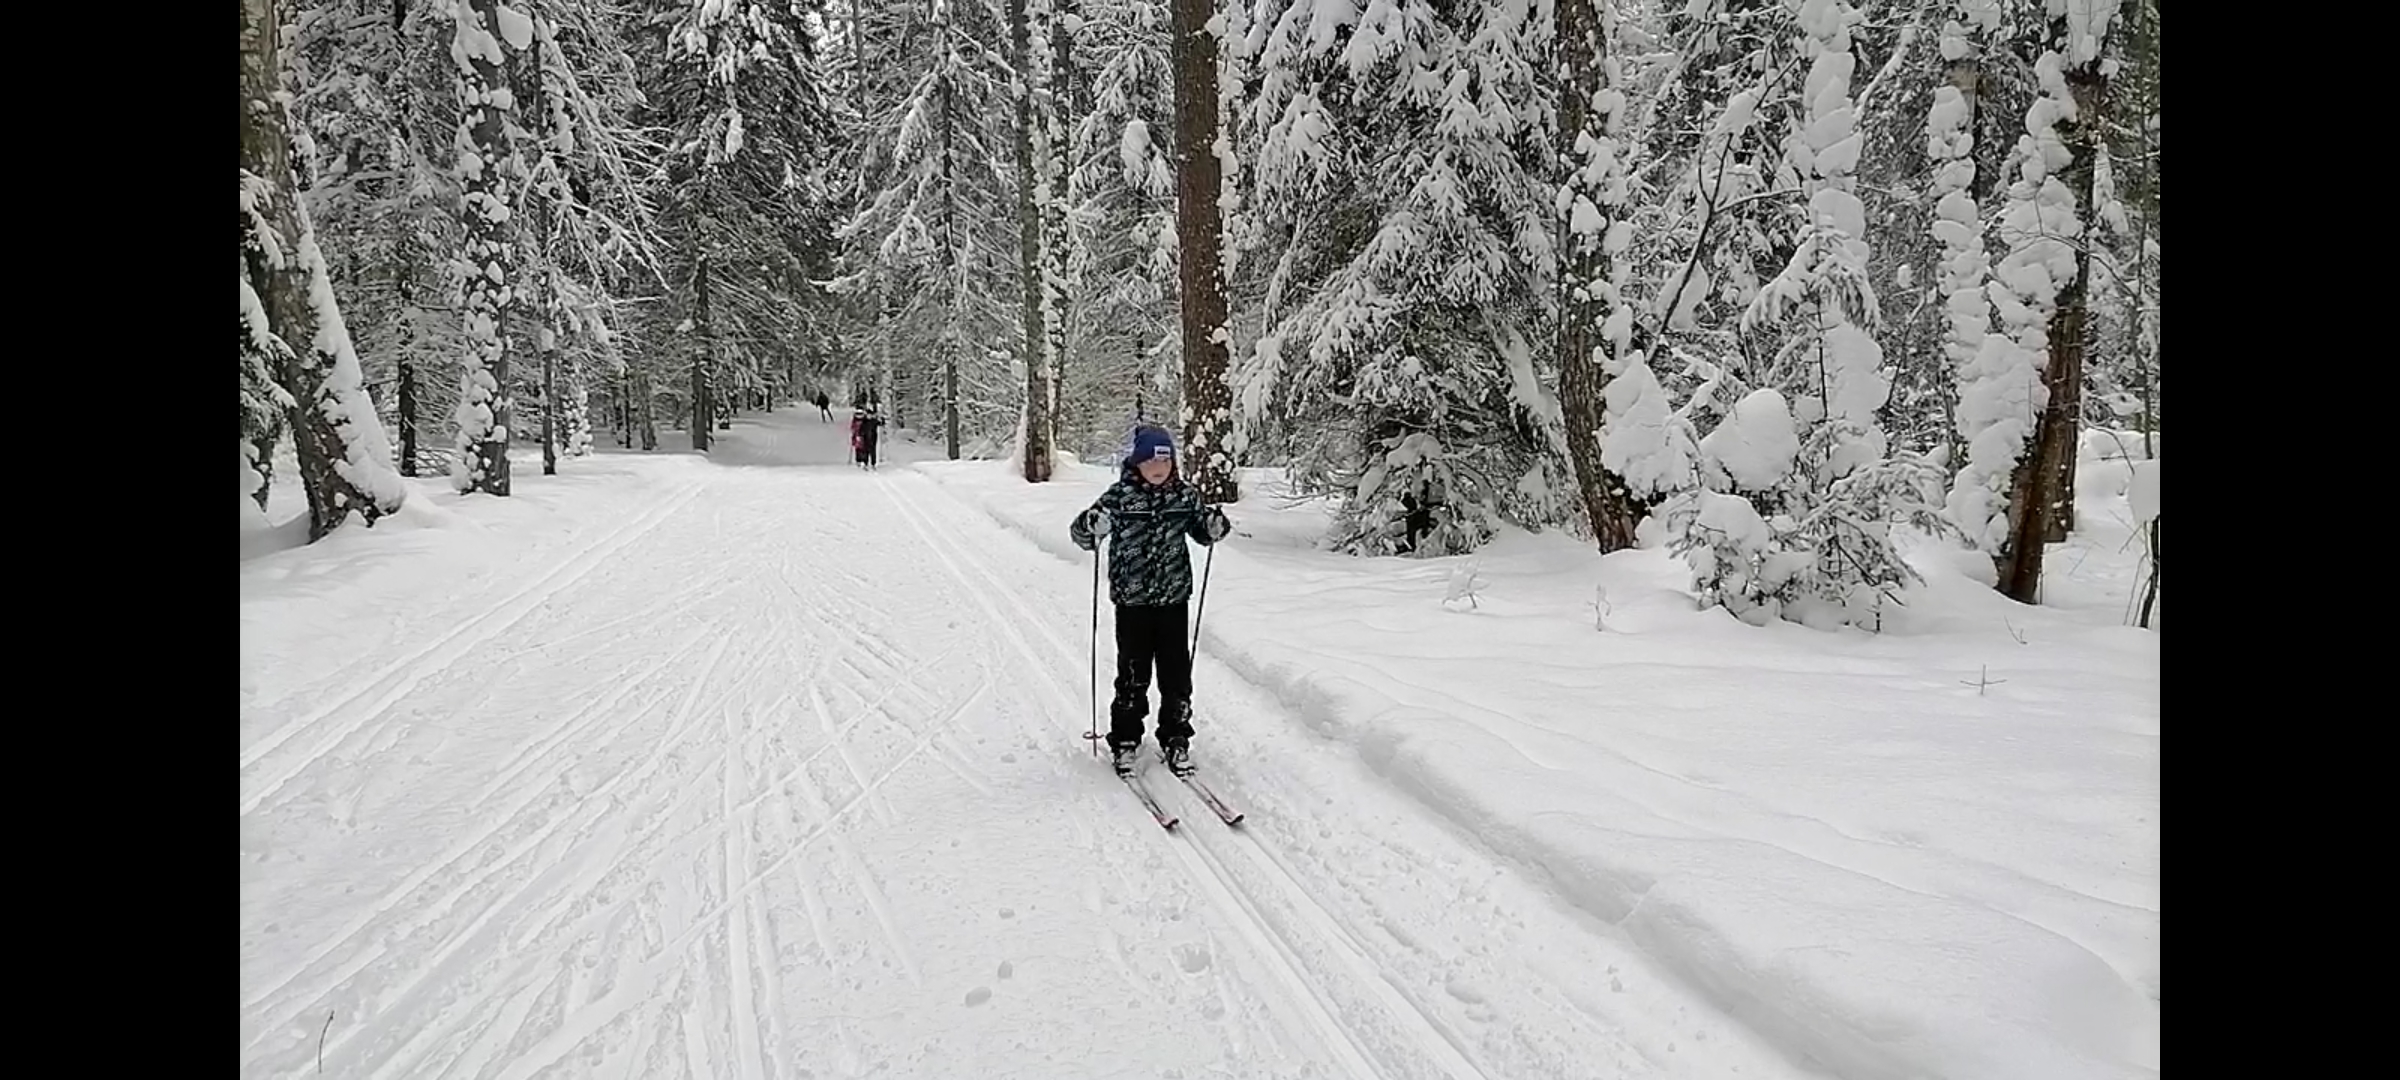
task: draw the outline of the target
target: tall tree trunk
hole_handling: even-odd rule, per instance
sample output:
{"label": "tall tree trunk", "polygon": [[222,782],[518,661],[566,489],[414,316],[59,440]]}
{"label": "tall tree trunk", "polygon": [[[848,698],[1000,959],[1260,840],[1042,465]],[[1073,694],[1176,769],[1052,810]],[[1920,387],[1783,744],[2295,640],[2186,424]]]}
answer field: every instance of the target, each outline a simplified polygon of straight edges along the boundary
{"label": "tall tree trunk", "polygon": [[[2001,591],[2024,604],[2038,603],[2046,543],[2063,541],[2072,516],[2071,474],[2074,470],[2081,411],[2081,389],[2088,331],[2089,246],[2078,243],[2075,253],[2075,276],[2059,293],[2048,327],[2049,356],[2042,378],[2049,398],[2038,420],[2035,449],[2019,466],[2012,481],[2012,536],[2009,552],[2001,559]],[[2065,69],[2065,80],[2076,105],[2076,117],[2057,121],[2058,135],[2073,156],[2061,179],[2076,199],[2075,211],[2087,237],[2097,232],[2093,203],[2095,175],[2094,158],[2104,118],[2107,82],[2098,57]]]}
{"label": "tall tree trunk", "polygon": [[460,30],[451,50],[461,66],[459,82],[466,105],[460,121],[464,145],[473,152],[462,156],[462,208],[467,230],[463,253],[467,266],[480,271],[467,274],[463,289],[469,347],[462,387],[458,482],[463,490],[505,496],[510,493],[509,450],[513,420],[504,324],[514,278],[508,220],[513,163],[505,102],[513,100],[505,68],[504,34],[497,17],[497,0],[462,0],[457,15]]}
{"label": "tall tree trunk", "polygon": [[[948,303],[942,338],[942,412],[947,460],[958,460],[961,452],[958,389],[958,370],[964,316],[964,280],[966,268],[960,257],[961,247],[958,235],[957,176],[955,145],[954,84],[946,73],[939,87],[941,159],[942,167],[943,270]],[[946,56],[952,47],[953,9],[945,4],[936,44]]]}
{"label": "tall tree trunk", "polygon": [[1062,389],[1069,361],[1075,251],[1069,212],[1071,204],[1071,152],[1068,133],[1072,129],[1071,102],[1073,77],[1071,39],[1065,26],[1075,0],[1044,0],[1044,21],[1050,32],[1049,51],[1039,98],[1042,169],[1047,173],[1043,251],[1044,318],[1047,401],[1051,447],[1056,448],[1062,430],[1070,430],[1062,410]]}
{"label": "tall tree trunk", "polygon": [[1233,423],[1231,395],[1226,383],[1230,332],[1222,271],[1221,161],[1215,149],[1219,133],[1217,66],[1220,41],[1207,26],[1216,9],[1212,0],[1171,0],[1171,61],[1174,73],[1177,179],[1178,281],[1183,372],[1183,405],[1188,479],[1209,504],[1238,501],[1239,487],[1230,439]]}
{"label": "tall tree trunk", "polygon": [[1014,157],[1018,180],[1019,264],[1022,297],[1021,320],[1026,391],[1022,421],[1022,476],[1029,482],[1047,482],[1053,471],[1051,404],[1040,253],[1042,197],[1039,191],[1044,179],[1036,173],[1033,148],[1035,122],[1032,105],[1030,28],[1026,0],[1008,0],[1012,62],[1016,75],[1013,89],[1015,118]]}
{"label": "tall tree trunk", "polygon": [[1597,5],[1604,0],[1557,0],[1557,40],[1567,59],[1568,81],[1561,91],[1557,150],[1565,172],[1565,187],[1610,216],[1595,232],[1561,227],[1560,324],[1557,346],[1561,407],[1570,460],[1592,537],[1602,553],[1634,547],[1637,512],[1625,493],[1623,482],[1602,466],[1601,443],[1605,381],[1603,323],[1618,297],[1606,240],[1607,228],[1624,210],[1604,178],[1585,175],[1586,143],[1616,134],[1618,116],[1594,109],[1594,96],[1611,89],[1605,65],[1607,43]]}
{"label": "tall tree trunk", "polygon": [[558,356],[555,320],[555,284],[550,267],[544,267],[540,302],[545,315],[537,332],[537,346],[542,360],[543,407],[542,430],[544,475],[555,475],[558,443],[556,419],[559,409],[556,381],[556,369]]}
{"label": "tall tree trunk", "polygon": [[695,271],[695,341],[690,367],[689,432],[693,450],[705,452],[710,449],[713,412],[713,342],[710,325],[710,259],[704,251],[697,259]]}
{"label": "tall tree trunk", "polygon": [[[345,401],[344,394],[363,395],[356,372],[342,370],[348,344],[332,340],[339,328],[322,325],[326,319],[338,320],[329,281],[302,206],[289,146],[289,115],[281,100],[280,23],[275,0],[243,0],[241,14],[241,169],[259,182],[250,191],[258,221],[243,215],[245,270],[273,331],[286,348],[277,351],[275,376],[293,401],[285,416],[310,510],[310,539],[320,539],[356,511],[368,525],[398,505],[396,498],[375,498],[355,480],[356,467],[389,468],[389,461],[365,461],[353,443],[371,436],[354,425],[379,422],[362,401]],[[271,462],[272,441],[262,448],[262,464]],[[274,236],[255,236],[251,230],[262,227]],[[381,445],[379,431],[369,445]]]}
{"label": "tall tree trunk", "polygon": [[645,451],[655,451],[658,445],[657,426],[655,406],[655,393],[650,366],[646,359],[637,363],[634,379],[634,414],[639,430],[641,448]]}
{"label": "tall tree trunk", "polygon": [[416,363],[411,353],[413,345],[411,275],[405,260],[399,260],[395,273],[399,315],[395,323],[396,336],[397,410],[401,441],[399,468],[403,476],[413,477],[419,476],[418,451],[418,415],[420,407]]}

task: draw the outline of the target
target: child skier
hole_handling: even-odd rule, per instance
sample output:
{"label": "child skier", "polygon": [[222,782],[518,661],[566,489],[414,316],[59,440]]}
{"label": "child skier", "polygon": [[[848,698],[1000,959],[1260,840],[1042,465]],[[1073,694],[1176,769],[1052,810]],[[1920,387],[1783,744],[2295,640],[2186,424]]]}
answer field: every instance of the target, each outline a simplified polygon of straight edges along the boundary
{"label": "child skier", "polygon": [[1118,660],[1108,737],[1115,771],[1130,776],[1136,768],[1153,666],[1160,684],[1158,731],[1162,762],[1179,775],[1189,774],[1191,659],[1187,638],[1187,603],[1193,587],[1187,538],[1212,546],[1232,530],[1223,511],[1202,504],[1197,492],[1179,477],[1171,435],[1158,427],[1140,426],[1119,480],[1070,524],[1070,537],[1077,546],[1092,551],[1102,536],[1110,539],[1110,596],[1115,607]]}

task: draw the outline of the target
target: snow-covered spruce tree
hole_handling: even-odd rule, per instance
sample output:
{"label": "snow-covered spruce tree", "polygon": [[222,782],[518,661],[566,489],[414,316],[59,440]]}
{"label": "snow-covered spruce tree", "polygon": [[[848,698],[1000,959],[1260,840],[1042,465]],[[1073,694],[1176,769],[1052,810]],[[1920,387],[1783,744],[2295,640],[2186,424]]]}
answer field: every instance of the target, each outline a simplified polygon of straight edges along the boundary
{"label": "snow-covered spruce tree", "polygon": [[1604,422],[1599,464],[1622,484],[1627,498],[1649,508],[1674,496],[1696,490],[1699,455],[1697,435],[1687,410],[1678,410],[1641,353],[1633,351],[1604,389]]}
{"label": "snow-covered spruce tree", "polygon": [[[1775,194],[1764,187],[1759,156],[1773,149],[1760,122],[1760,98],[1782,78],[1774,62],[1780,39],[1760,31],[1771,11],[1753,0],[1736,0],[1721,11],[1707,4],[1683,10],[1680,29],[1670,38],[1653,11],[1607,7],[1609,83],[1623,101],[1611,116],[1614,174],[1625,178],[1626,196],[1611,208],[1605,242],[1620,246],[1609,261],[1612,304],[1602,326],[1607,358],[1599,465],[1620,484],[1630,508],[1645,513],[1697,488],[1698,422],[1726,415],[1747,387],[1729,366],[1708,359],[1735,355],[1740,344],[1720,312],[1738,312],[1757,291],[1758,275],[1748,268],[1770,244],[1757,223]],[[1634,183],[1641,176],[1673,178],[1666,184]]]}
{"label": "snow-covered spruce tree", "polygon": [[1676,539],[1674,547],[1693,569],[1696,592],[1704,605],[1720,605],[1745,622],[1763,626],[1782,615],[1787,604],[1801,596],[1800,579],[1813,561],[1813,553],[1793,549],[1778,535],[1792,532],[1794,521],[1779,512],[1801,449],[1797,424],[1782,393],[1770,388],[1755,390],[1740,398],[1710,434],[1698,443],[1701,488],[1675,497],[1662,508]]}
{"label": "snow-covered spruce tree", "polygon": [[2118,207],[2108,232],[2123,311],[2113,352],[2115,375],[2111,382],[2130,408],[2116,409],[2153,441],[2158,427],[2159,399],[2158,339],[2160,248],[2159,149],[2159,41],[2161,12],[2158,0],[2135,0],[2127,5],[2117,40],[2123,62],[2110,84],[2108,116],[2109,184]]}
{"label": "snow-covered spruce tree", "polygon": [[847,136],[850,214],[835,234],[843,249],[832,291],[853,300],[863,329],[855,354],[869,359],[861,368],[881,380],[888,355],[892,380],[940,417],[950,454],[955,456],[1005,440],[1019,421],[1021,386],[1005,354],[995,358],[990,344],[1007,339],[1017,309],[1013,278],[997,255],[1014,247],[1013,178],[998,164],[1013,133],[1001,119],[1009,111],[1000,69],[981,42],[995,40],[1003,24],[996,7],[980,0],[936,0],[927,7],[865,12],[861,29],[849,41]]}
{"label": "snow-covered spruce tree", "polygon": [[1331,544],[1354,553],[1466,551],[1482,543],[1503,519],[1539,525],[1559,519],[1557,501],[1545,490],[1551,454],[1529,352],[1550,301],[1552,80],[1538,76],[1535,59],[1546,55],[1551,25],[1525,6],[1494,2],[1446,6],[1411,0],[1356,10],[1344,0],[1295,0],[1258,10],[1257,96],[1248,121],[1260,133],[1254,199],[1243,209],[1261,233],[1286,236],[1246,396],[1271,377],[1275,419],[1292,430],[1295,487],[1339,497]]}
{"label": "snow-covered spruce tree", "polygon": [[244,224],[241,274],[240,399],[243,496],[265,510],[273,471],[274,451],[285,431],[287,414],[297,403],[278,381],[277,374],[289,364],[289,349],[273,330],[262,301],[251,282],[251,260],[261,247],[261,231],[251,222],[257,206],[270,196],[262,182],[245,171],[241,178]]}
{"label": "snow-covered spruce tree", "polygon": [[1893,446],[1904,451],[1948,455],[1954,425],[1955,367],[1943,354],[1942,345],[1948,326],[1942,303],[1942,246],[1932,233],[1938,199],[1929,190],[1936,163],[1929,153],[1926,122],[1945,72],[1939,50],[1940,30],[1950,8],[1945,0],[1910,0],[1886,6],[1851,29],[1857,59],[1855,117],[1863,143],[1853,189],[1864,206],[1870,249],[1868,276],[1880,302],[1879,340],[1892,367],[1892,389],[1877,419]]}
{"label": "snow-covered spruce tree", "polygon": [[[1632,333],[1632,347],[1648,354],[1653,372],[1675,396],[1688,398],[1718,361],[1752,367],[1737,321],[1767,281],[1788,264],[1797,243],[1795,223],[1805,217],[1792,211],[1801,185],[1779,135],[1806,108],[1800,92],[1805,59],[1797,54],[1788,11],[1774,0],[1702,0],[1668,19],[1664,39],[1651,38],[1650,51],[1672,60],[1654,73],[1657,89],[1633,98],[1637,119],[1629,142],[1641,147],[1644,164],[1637,174],[1667,181],[1633,208],[1634,238],[1628,259],[1646,271],[1629,284],[1648,301]],[[1723,416],[1734,400],[1689,398],[1702,419]]]}
{"label": "snow-covered spruce tree", "polygon": [[[1790,169],[1800,177],[1809,215],[1790,263],[1757,296],[1743,316],[1744,334],[1775,342],[1764,386],[1743,399],[1734,416],[1700,444],[1711,489],[1675,512],[1687,525],[1680,546],[1692,563],[1700,591],[1749,621],[1784,616],[1815,625],[1878,625],[1882,597],[1915,576],[1892,544],[1894,521],[1927,528],[1939,522],[1935,466],[1913,456],[1887,459],[1888,442],[1875,420],[1889,393],[1890,375],[1871,330],[1879,321],[1879,305],[1869,280],[1865,209],[1852,189],[1860,140],[1850,82],[1856,64],[1848,31],[1859,15],[1840,0],[1805,0],[1797,14],[1810,64],[1802,93],[1807,112],[1785,143]],[[1752,505],[1756,525],[1725,500],[1737,493]],[[1780,479],[1769,474],[1770,465],[1790,468]]]}
{"label": "snow-covered spruce tree", "polygon": [[2085,211],[2091,205],[2097,137],[2106,82],[2100,61],[2119,5],[2114,0],[2064,6],[2043,21],[2044,45],[2033,67],[2043,93],[2026,111],[2026,131],[2019,143],[2016,180],[2010,189],[1999,232],[2004,249],[1991,294],[2008,339],[2027,355],[2022,363],[2041,367],[2041,390],[2030,448],[2018,458],[2010,483],[2007,507],[2008,540],[1997,564],[2001,591],[2023,603],[2038,602],[2044,549],[2072,520],[2072,489],[2067,485],[2076,449],[2085,344],[2089,254],[2083,243]]}
{"label": "snow-covered spruce tree", "polygon": [[814,5],[742,0],[694,0],[658,17],[640,49],[647,100],[641,120],[673,133],[658,202],[669,302],[643,326],[649,350],[689,358],[678,399],[696,449],[707,449],[713,429],[727,425],[734,399],[764,384],[789,350],[804,347],[805,313],[828,303],[813,283],[830,276],[830,220],[812,167],[831,129],[809,26],[818,19]]}
{"label": "snow-covered spruce tree", "polygon": [[545,473],[555,472],[557,455],[581,456],[589,448],[585,359],[601,353],[614,307],[604,283],[634,274],[656,275],[655,215],[643,179],[655,165],[625,114],[640,97],[617,24],[580,7],[543,1],[532,7],[533,41],[519,66],[519,98],[530,104],[519,139],[527,149],[528,181],[519,191],[518,210],[533,226],[524,231],[526,276],[531,280],[534,347],[541,360],[542,435]]}
{"label": "snow-covered spruce tree", "polygon": [[1062,445],[1084,456],[1105,455],[1118,447],[1137,409],[1147,418],[1173,415],[1179,404],[1180,335],[1176,301],[1175,172],[1171,157],[1174,108],[1167,5],[1157,0],[1084,0],[1076,33],[1076,53],[1088,71],[1089,105],[1077,114],[1074,141],[1077,201],[1074,207],[1086,261],[1073,311],[1080,350],[1062,376]]}
{"label": "snow-covered spruce tree", "polygon": [[1633,312],[1623,295],[1632,230],[1622,134],[1628,103],[1621,89],[1624,74],[1613,54],[1607,32],[1613,15],[1597,0],[1556,0],[1556,39],[1564,57],[1565,84],[1560,88],[1558,141],[1563,181],[1559,188],[1558,383],[1565,438],[1585,523],[1601,552],[1633,547],[1639,511],[1621,480],[1605,465],[1602,439],[1607,381],[1641,360],[1629,354]]}
{"label": "snow-covered spruce tree", "polygon": [[458,66],[458,95],[463,107],[458,129],[458,169],[461,179],[461,215],[467,229],[456,269],[468,343],[457,410],[457,455],[452,464],[452,483],[462,491],[510,495],[508,448],[512,421],[504,318],[514,298],[516,249],[510,208],[515,188],[523,181],[524,167],[509,132],[509,115],[515,111],[514,93],[507,80],[508,51],[531,45],[531,19],[497,0],[459,0],[452,54]]}
{"label": "snow-covered spruce tree", "polygon": [[[392,466],[386,434],[376,417],[334,295],[325,260],[299,195],[288,138],[293,125],[281,93],[279,21],[274,0],[244,0],[242,7],[242,128],[243,322],[253,357],[273,357],[280,365],[273,378],[287,396],[286,427],[293,441],[310,512],[310,537],[317,540],[353,517],[368,525],[401,506],[407,490]],[[261,313],[268,337],[259,337]]]}
{"label": "snow-covered spruce tree", "polygon": [[448,453],[440,446],[455,407],[455,359],[466,351],[462,327],[442,292],[447,257],[458,248],[457,177],[452,169],[458,108],[450,46],[455,34],[453,13],[430,6],[375,0],[310,0],[295,13],[285,77],[294,115],[312,152],[313,182],[303,194],[324,248],[342,253],[329,268],[370,389],[395,388],[377,397],[377,408],[397,437],[402,475],[445,470]]}

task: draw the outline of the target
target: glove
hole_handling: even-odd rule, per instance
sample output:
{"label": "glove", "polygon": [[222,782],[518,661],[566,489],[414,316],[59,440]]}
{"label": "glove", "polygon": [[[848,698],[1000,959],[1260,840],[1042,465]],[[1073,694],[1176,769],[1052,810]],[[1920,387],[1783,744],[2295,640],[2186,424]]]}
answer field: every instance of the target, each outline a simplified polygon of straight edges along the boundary
{"label": "glove", "polygon": [[1086,511],[1083,520],[1083,528],[1095,538],[1111,536],[1112,522],[1108,514],[1097,506]]}
{"label": "glove", "polygon": [[1212,544],[1221,540],[1233,530],[1230,521],[1221,510],[1210,508],[1203,520],[1203,529]]}

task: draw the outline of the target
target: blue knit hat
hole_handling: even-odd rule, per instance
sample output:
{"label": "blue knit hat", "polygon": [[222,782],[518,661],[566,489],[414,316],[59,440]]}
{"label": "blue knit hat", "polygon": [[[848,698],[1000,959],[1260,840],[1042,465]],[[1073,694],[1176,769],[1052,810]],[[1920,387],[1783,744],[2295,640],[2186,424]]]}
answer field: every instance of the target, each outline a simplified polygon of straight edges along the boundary
{"label": "blue knit hat", "polygon": [[1127,464],[1132,465],[1158,458],[1173,459],[1175,451],[1171,435],[1163,429],[1153,426],[1143,426],[1136,429],[1131,450],[1127,458]]}

